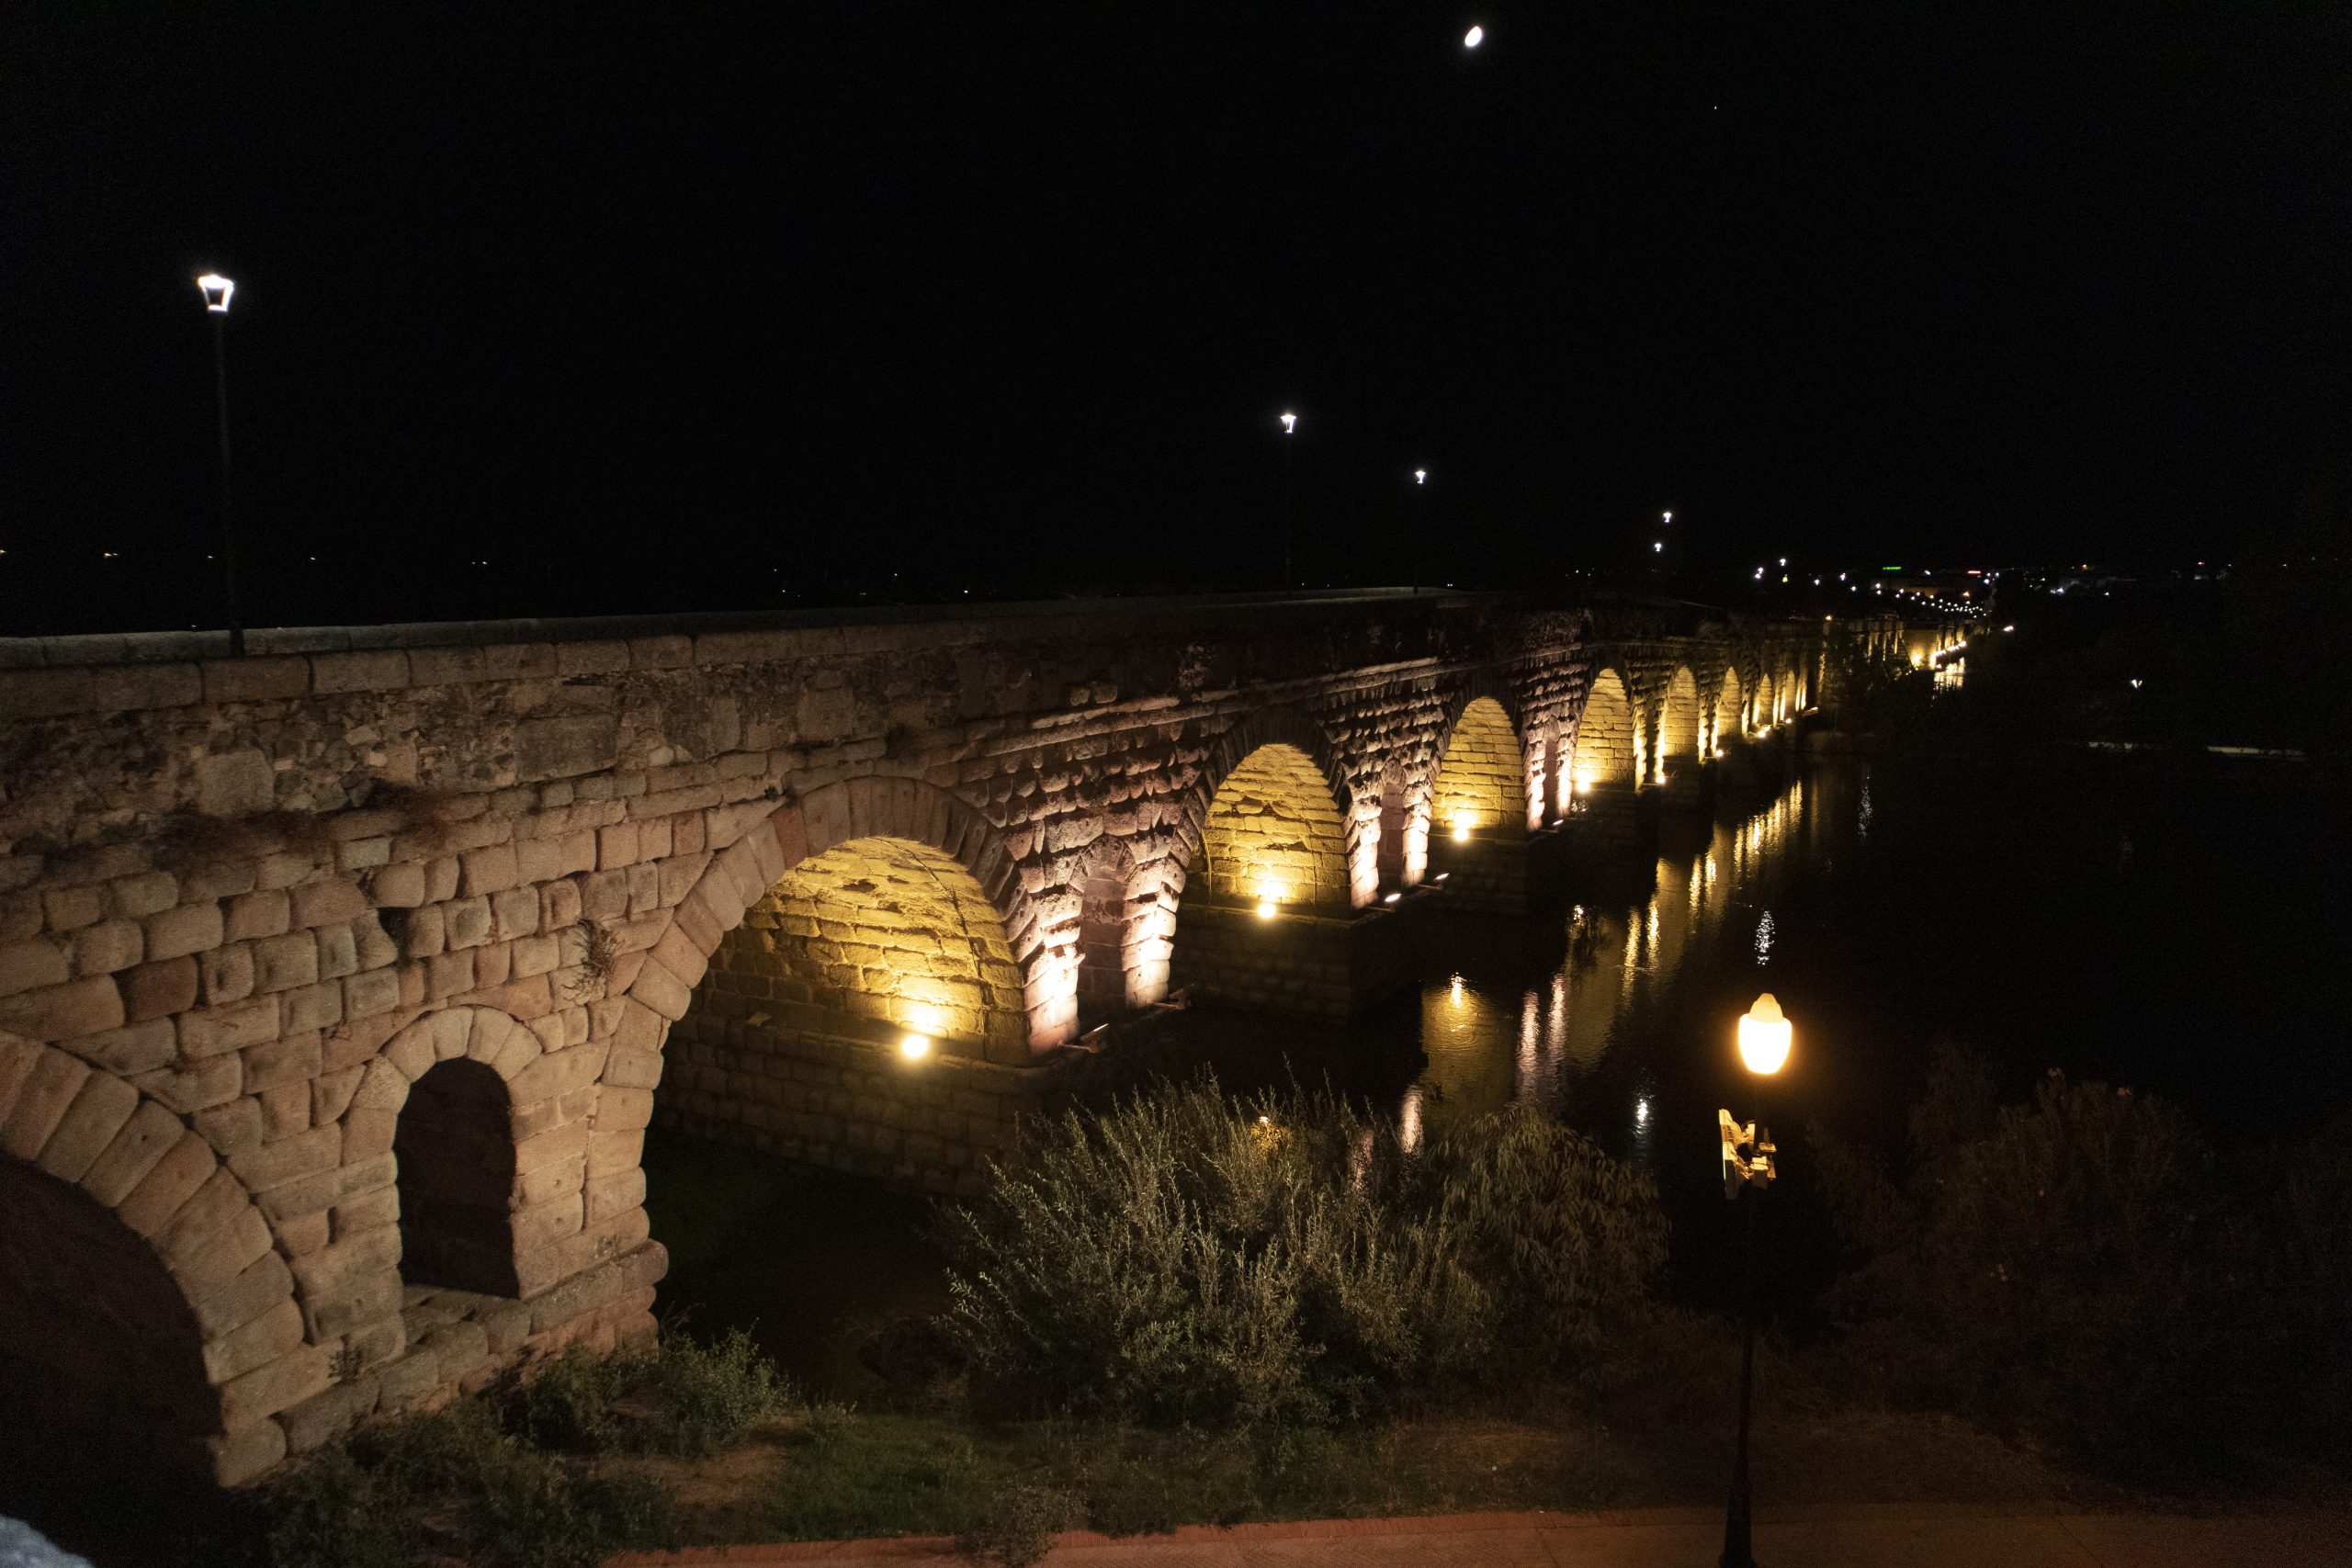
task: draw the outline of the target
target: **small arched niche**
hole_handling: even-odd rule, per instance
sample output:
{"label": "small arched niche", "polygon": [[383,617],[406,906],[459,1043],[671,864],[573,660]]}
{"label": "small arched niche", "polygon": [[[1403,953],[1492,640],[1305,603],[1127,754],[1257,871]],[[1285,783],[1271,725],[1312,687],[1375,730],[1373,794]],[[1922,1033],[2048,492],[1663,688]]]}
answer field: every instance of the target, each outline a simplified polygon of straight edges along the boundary
{"label": "small arched niche", "polygon": [[508,1088],[496,1071],[483,1063],[461,1057],[438,1062],[414,1082],[398,1117],[394,1144],[401,1247],[401,1283],[512,1297],[519,1292],[513,1225],[516,1182],[515,1142]]}

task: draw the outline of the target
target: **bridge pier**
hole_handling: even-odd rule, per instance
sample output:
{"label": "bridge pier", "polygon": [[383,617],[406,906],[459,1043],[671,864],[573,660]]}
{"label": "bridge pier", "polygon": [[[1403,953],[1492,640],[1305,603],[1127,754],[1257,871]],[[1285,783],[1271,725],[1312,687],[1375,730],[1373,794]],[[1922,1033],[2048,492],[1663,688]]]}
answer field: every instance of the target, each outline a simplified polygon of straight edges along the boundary
{"label": "bridge pier", "polygon": [[1344,915],[1283,909],[1262,918],[1254,907],[1205,900],[1187,903],[1179,919],[1172,980],[1188,1000],[1277,1015],[1343,1021],[1415,983],[1405,924],[1392,909],[1377,908]]}

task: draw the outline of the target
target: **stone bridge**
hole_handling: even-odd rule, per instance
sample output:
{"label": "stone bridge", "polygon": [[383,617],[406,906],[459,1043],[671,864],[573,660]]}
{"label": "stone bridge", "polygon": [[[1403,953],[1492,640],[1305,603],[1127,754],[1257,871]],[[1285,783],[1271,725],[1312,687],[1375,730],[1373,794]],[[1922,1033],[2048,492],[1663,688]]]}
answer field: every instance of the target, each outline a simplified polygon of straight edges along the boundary
{"label": "stone bridge", "polygon": [[478,1386],[526,1354],[646,1336],[664,1253],[649,1236],[640,1145],[652,1120],[933,1190],[956,1190],[1096,1027],[1170,996],[1343,1014],[1396,973],[1415,903],[1510,890],[1529,849],[1688,797],[1713,761],[1810,705],[1824,671],[1821,625],[1742,622],[1687,606],[1589,608],[1503,596],[1337,593],[673,622],[529,623],[256,634],[241,660],[196,634],[0,643],[0,1400],[12,1425],[146,1450],[232,1483],[330,1439],[358,1418]]}

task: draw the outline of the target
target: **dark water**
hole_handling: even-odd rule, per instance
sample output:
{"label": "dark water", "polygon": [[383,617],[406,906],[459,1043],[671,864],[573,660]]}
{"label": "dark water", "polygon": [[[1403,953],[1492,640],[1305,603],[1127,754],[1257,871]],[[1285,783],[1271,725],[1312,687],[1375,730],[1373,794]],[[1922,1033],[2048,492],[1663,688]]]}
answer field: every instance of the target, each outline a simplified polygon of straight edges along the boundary
{"label": "dark water", "polygon": [[[1579,886],[1558,913],[1522,920],[1435,919],[1425,928],[1420,992],[1340,1032],[1201,1012],[1185,1018],[1172,1060],[1211,1063],[1227,1084],[1327,1079],[1391,1109],[1408,1131],[1531,1098],[1655,1175],[1674,1229],[1668,1290],[1695,1305],[1727,1305],[1738,1252],[1719,1181],[1715,1111],[1754,1115],[1758,1088],[1736,1066],[1732,1024],[1761,989],[1774,992],[1795,1024],[1796,1049],[1766,1105],[1789,1174],[1770,1210],[1776,1311],[1799,1325],[1838,1259],[1804,1169],[1804,1121],[1896,1147],[1935,1041],[1948,1038],[1987,1055],[2016,1097],[2052,1066],[2177,1098],[2225,1145],[2304,1131],[2352,1097],[2352,1032],[2336,975],[2352,934],[2342,797],[2256,762],[2190,773],[2134,758],[1965,768],[1824,761],[1750,807],[1668,828],[1654,857]],[[854,1348],[876,1325],[941,1300],[938,1257],[924,1238],[923,1203],[681,1139],[648,1148],[655,1232],[674,1252],[665,1306],[689,1305],[699,1327],[748,1321],[789,1367],[844,1397],[865,1387]]]}

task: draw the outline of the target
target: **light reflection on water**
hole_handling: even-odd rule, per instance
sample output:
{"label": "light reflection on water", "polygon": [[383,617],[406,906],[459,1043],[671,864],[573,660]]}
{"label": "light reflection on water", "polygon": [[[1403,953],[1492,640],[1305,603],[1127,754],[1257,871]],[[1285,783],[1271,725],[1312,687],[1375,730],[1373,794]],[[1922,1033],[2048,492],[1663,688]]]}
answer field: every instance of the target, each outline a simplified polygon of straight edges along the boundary
{"label": "light reflection on water", "polygon": [[[1481,1114],[1523,1100],[1599,1132],[1593,1081],[1637,1027],[1637,1020],[1661,1004],[1694,956],[1744,948],[1759,967],[1770,962],[1777,932],[1768,903],[1788,880],[1859,831],[1860,796],[1853,779],[1826,774],[1793,782],[1753,814],[1668,831],[1647,875],[1609,897],[1589,894],[1563,916],[1557,965],[1531,983],[1504,972],[1457,971],[1425,982],[1421,992],[1419,1042],[1427,1062],[1400,1108],[1418,1131],[1428,1119]],[[1645,1163],[1660,1111],[1645,1063],[1611,1075],[1605,1094],[1616,1135],[1606,1139]]]}

